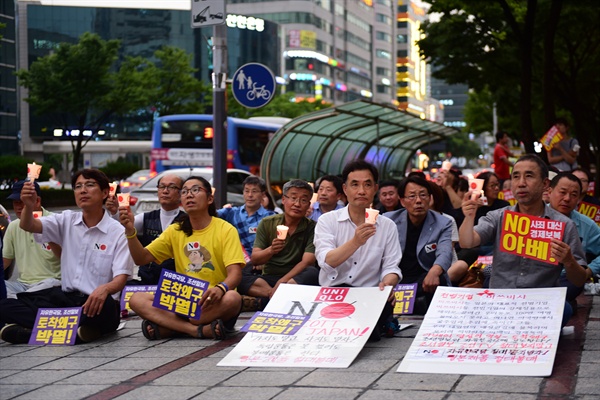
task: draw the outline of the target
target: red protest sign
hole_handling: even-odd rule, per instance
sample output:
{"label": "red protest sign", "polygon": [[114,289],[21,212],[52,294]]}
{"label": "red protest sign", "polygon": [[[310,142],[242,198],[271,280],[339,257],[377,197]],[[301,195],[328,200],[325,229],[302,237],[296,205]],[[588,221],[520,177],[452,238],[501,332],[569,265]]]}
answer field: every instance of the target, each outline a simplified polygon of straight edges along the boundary
{"label": "red protest sign", "polygon": [[562,240],[564,233],[565,223],[560,221],[556,221],[523,214],[507,210],[504,214],[500,242],[500,250],[508,253],[542,261],[557,265],[559,261],[551,257],[550,246],[551,239],[555,239]]}
{"label": "red protest sign", "polygon": [[590,218],[600,226],[600,206],[594,204],[583,202],[581,202],[578,207],[577,211],[586,216]]}
{"label": "red protest sign", "polygon": [[540,140],[546,151],[550,151],[554,145],[562,140],[563,138],[562,134],[560,133],[556,127],[557,126],[552,126],[544,135]]}

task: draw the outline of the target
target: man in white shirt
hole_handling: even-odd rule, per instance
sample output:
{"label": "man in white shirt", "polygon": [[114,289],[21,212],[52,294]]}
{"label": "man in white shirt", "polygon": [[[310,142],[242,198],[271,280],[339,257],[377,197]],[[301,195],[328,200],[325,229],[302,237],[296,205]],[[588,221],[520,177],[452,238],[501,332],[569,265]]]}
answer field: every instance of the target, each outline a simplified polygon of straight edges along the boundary
{"label": "man in white shirt", "polygon": [[66,211],[37,219],[33,218],[32,211],[36,202],[37,196],[33,183],[26,182],[21,192],[21,199],[25,206],[21,214],[20,227],[28,232],[37,233],[35,240],[41,242],[54,242],[62,247],[61,262],[62,286],[31,293],[22,293],[15,299],[7,299],[0,301],[0,321],[9,324],[0,331],[0,337],[5,341],[17,344],[27,343],[31,334],[38,308],[82,307],[82,314],[77,334],[79,342],[88,342],[96,339],[103,334],[117,330],[120,319],[119,304],[115,297],[123,288],[133,269],[133,261],[129,253],[123,227],[104,210],[103,205],[109,193],[109,181],[105,174],[96,169],[84,169],[75,173],[72,182],[76,203],[82,212]]}
{"label": "man in white shirt", "polygon": [[[321,216],[316,227],[314,241],[317,261],[320,267],[319,282],[321,286],[370,287],[379,287],[382,291],[385,286],[395,286],[402,277],[398,266],[402,255],[395,224],[389,219],[382,216],[378,217],[375,224],[365,223],[365,209],[371,205],[378,188],[378,172],[375,166],[363,160],[349,162],[342,172],[343,188],[348,200],[347,207],[327,213]],[[370,340],[379,340],[380,329],[392,314],[393,308],[390,301],[385,307]]]}

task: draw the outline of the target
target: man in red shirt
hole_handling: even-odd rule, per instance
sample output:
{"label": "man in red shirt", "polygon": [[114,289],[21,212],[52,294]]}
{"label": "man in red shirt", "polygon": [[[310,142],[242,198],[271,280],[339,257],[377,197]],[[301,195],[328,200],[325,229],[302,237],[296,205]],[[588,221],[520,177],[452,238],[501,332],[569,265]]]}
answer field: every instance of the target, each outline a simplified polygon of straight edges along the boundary
{"label": "man in red shirt", "polygon": [[509,145],[510,139],[506,131],[500,131],[495,134],[497,143],[495,147],[493,156],[495,165],[494,170],[500,182],[500,187],[505,180],[510,179],[510,168],[513,164],[508,158],[513,156],[509,149]]}

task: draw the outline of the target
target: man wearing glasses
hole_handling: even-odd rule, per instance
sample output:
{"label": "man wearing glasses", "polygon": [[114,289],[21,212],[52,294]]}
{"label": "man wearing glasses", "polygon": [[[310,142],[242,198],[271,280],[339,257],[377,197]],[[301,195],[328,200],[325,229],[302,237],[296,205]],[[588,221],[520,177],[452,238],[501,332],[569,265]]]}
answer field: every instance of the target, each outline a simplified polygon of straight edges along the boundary
{"label": "man wearing glasses", "polygon": [[[315,232],[316,257],[320,267],[319,282],[321,286],[334,287],[379,287],[381,291],[387,286],[395,286],[402,277],[398,264],[402,256],[394,223],[387,218],[379,216],[373,225],[365,221],[365,210],[370,207],[377,191],[378,172],[375,166],[363,160],[349,162],[342,171],[343,189],[349,204],[344,208],[327,213],[320,217]],[[377,324],[369,340],[378,341],[388,320],[392,315],[393,307],[391,302],[392,296],[385,306]]]}
{"label": "man wearing glasses", "polygon": [[89,342],[98,338],[103,334],[115,331],[120,323],[119,303],[113,296],[120,292],[133,271],[133,261],[130,257],[124,232],[124,228],[105,211],[103,205],[109,194],[109,180],[103,172],[93,169],[84,169],[75,173],[72,180],[76,204],[82,210],[78,213],[67,209],[61,213],[34,219],[33,212],[37,199],[37,194],[33,184],[29,182],[25,183],[21,192],[21,200],[25,206],[21,214],[20,227],[26,231],[39,234],[34,237],[39,242],[54,242],[62,247],[61,259],[62,287],[56,287],[36,292],[20,294],[19,299],[7,299],[0,301],[0,322],[9,323],[0,334],[3,340],[12,343],[28,343],[36,317],[38,308],[82,307],[81,321],[77,332],[78,342]]}
{"label": "man wearing glasses", "polygon": [[[251,311],[262,310],[281,283],[292,283],[312,285],[317,284],[318,271],[315,266],[315,248],[313,242],[315,222],[305,217],[313,194],[313,189],[306,181],[296,179],[288,182],[283,186],[283,196],[282,201],[284,213],[270,216],[263,219],[259,223],[251,259],[253,265],[263,265],[262,275],[243,274],[242,281],[238,288],[241,294],[251,296],[244,298],[244,311]],[[287,237],[283,239],[277,238],[277,225],[284,225],[288,227]]]}
{"label": "man wearing glasses", "polygon": [[[181,203],[181,196],[180,191],[183,184],[183,179],[177,175],[173,174],[169,174],[163,176],[158,182],[157,186],[160,209],[141,214],[136,214],[134,222],[134,227],[138,233],[138,237],[143,246],[146,246],[159,237],[164,230],[184,213],[179,207]],[[169,270],[175,271],[175,264],[172,258],[160,264],[152,262],[139,267],[138,274],[142,285],[157,285],[159,280],[161,271],[164,267]]]}
{"label": "man wearing glasses", "polygon": [[241,243],[245,250],[248,256],[251,256],[254,243],[259,222],[266,217],[276,213],[264,208],[261,203],[266,191],[266,184],[264,180],[256,176],[249,176],[244,181],[242,185],[243,189],[244,205],[239,207],[225,207],[217,211],[218,216],[233,225],[238,231]]}
{"label": "man wearing glasses", "polygon": [[450,219],[437,212],[430,210],[430,183],[418,176],[410,176],[401,181],[399,188],[400,201],[405,209],[384,214],[395,222],[402,251],[402,259],[399,266],[403,276],[402,283],[418,283],[414,314],[425,314],[437,287],[447,285],[448,279],[447,273],[452,261],[452,224]]}

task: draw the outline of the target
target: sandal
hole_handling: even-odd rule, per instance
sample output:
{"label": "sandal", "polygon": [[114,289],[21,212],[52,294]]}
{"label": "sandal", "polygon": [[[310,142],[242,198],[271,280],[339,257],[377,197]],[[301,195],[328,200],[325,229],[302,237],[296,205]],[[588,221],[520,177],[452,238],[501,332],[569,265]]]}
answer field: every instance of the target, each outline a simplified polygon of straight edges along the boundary
{"label": "sandal", "polygon": [[[207,324],[203,324],[198,326],[198,337],[202,339],[224,340],[227,336],[225,326],[221,319],[216,319],[210,323],[210,328],[212,333],[212,337],[205,336],[203,332],[203,328],[209,324]],[[217,332],[217,327],[218,329],[219,332]]]}
{"label": "sandal", "polygon": [[[159,325],[156,324],[148,320],[143,320],[142,323],[142,332],[145,337],[149,340],[157,340],[161,339],[159,329]],[[149,333],[148,328],[152,328],[153,330],[153,335]]]}

